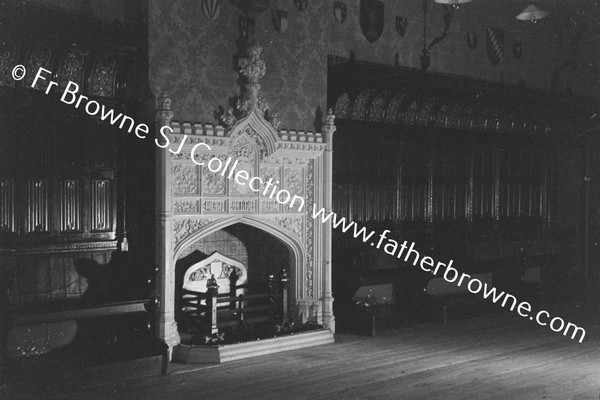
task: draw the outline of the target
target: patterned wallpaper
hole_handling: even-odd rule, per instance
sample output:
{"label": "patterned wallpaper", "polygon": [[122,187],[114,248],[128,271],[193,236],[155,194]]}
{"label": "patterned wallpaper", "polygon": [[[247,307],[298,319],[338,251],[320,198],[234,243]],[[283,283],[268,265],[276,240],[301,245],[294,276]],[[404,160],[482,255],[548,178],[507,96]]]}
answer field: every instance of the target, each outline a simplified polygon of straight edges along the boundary
{"label": "patterned wallpaper", "polygon": [[[359,29],[359,0],[343,0],[349,10],[344,24],[338,24],[333,13],[333,0],[310,1],[306,11],[298,11],[291,0],[272,0],[270,8],[262,14],[255,15],[255,38],[261,43],[268,71],[262,81],[262,95],[282,121],[281,128],[313,130],[316,109],[326,107],[327,54],[348,56],[352,51],[358,59],[393,64],[397,52],[399,65],[418,69],[420,52],[423,44],[423,13],[421,0],[394,2],[385,1],[385,23],[382,38],[370,45]],[[173,98],[174,119],[216,123],[214,113],[219,106],[227,107],[228,99],[238,93],[237,76],[233,61],[238,36],[237,21],[242,13],[225,0],[221,0],[220,16],[213,22],[202,15],[201,0],[149,0],[149,41],[150,84],[155,94],[165,91]],[[523,8],[519,2],[480,0],[463,6],[456,14],[447,38],[432,49],[430,71],[441,72],[515,84],[522,78],[527,86],[550,89],[553,70],[570,57],[572,47],[568,35],[563,34],[559,23],[551,18],[535,25],[521,23],[513,17]],[[590,85],[590,71],[596,68],[588,59],[597,53],[597,42],[583,41],[579,47],[579,67],[561,68],[559,90],[565,90],[566,86],[584,94],[597,90],[598,76],[594,76],[594,84]],[[487,27],[503,29],[505,33],[504,60],[497,66],[493,66],[486,56],[485,35]],[[443,30],[443,15],[441,7],[430,2],[428,17],[428,43]],[[282,35],[274,29],[270,14],[274,8],[288,11],[288,29]],[[395,29],[395,16],[406,16],[408,23],[405,37],[398,36]],[[465,37],[467,32],[478,33],[478,46],[474,51],[468,48]],[[512,53],[513,39],[519,39],[523,47],[522,58],[516,59]]]}

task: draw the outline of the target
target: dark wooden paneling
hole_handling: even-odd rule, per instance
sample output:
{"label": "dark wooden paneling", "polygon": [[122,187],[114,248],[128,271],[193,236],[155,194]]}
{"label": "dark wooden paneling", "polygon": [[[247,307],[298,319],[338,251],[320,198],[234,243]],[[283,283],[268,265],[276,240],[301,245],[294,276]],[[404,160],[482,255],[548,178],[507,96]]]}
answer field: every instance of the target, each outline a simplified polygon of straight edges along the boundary
{"label": "dark wooden paneling", "polygon": [[379,222],[390,221],[396,224],[411,223],[426,225],[450,222],[504,221],[533,220],[541,227],[549,223],[551,212],[549,200],[552,150],[551,144],[520,137],[497,138],[488,136],[485,140],[465,132],[436,129],[426,130],[373,125],[344,121],[336,137],[334,163],[334,212],[361,222]]}

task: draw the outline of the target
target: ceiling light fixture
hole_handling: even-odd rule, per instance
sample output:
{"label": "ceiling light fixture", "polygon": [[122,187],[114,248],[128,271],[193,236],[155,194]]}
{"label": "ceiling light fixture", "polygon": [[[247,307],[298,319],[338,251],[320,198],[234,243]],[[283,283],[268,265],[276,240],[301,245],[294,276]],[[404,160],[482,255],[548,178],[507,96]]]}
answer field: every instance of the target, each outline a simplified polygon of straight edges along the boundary
{"label": "ceiling light fixture", "polygon": [[434,0],[435,3],[441,4],[452,7],[453,9],[457,9],[459,8],[461,4],[472,2],[472,0]]}
{"label": "ceiling light fixture", "polygon": [[538,7],[532,2],[520,13],[515,18],[519,20],[526,21],[535,22],[548,16],[548,12],[543,10]]}

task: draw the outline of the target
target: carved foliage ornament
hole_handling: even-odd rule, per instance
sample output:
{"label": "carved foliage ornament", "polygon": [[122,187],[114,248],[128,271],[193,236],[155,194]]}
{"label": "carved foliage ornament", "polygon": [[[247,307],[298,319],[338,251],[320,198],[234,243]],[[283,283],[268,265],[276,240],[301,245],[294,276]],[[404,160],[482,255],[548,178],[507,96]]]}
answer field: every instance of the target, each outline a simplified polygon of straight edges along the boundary
{"label": "carved foliage ornament", "polygon": [[180,194],[193,194],[197,192],[198,186],[198,182],[197,169],[195,165],[177,164],[173,166],[174,185],[173,187],[175,193]]}

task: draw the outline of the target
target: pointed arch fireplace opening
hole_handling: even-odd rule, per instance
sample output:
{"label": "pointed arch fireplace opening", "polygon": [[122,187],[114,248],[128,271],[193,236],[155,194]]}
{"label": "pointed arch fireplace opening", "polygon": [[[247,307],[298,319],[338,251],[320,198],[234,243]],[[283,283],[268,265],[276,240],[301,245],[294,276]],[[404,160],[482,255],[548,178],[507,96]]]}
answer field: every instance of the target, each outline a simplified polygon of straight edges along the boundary
{"label": "pointed arch fireplace opening", "polygon": [[[199,302],[204,308],[211,300],[203,299],[198,300],[195,293],[207,293],[210,278],[214,278],[217,285],[217,308],[222,316],[217,322],[220,334],[219,342],[229,343],[269,336],[284,328],[284,322],[289,322],[295,311],[291,305],[294,297],[292,280],[295,275],[293,250],[277,237],[247,223],[235,223],[200,237],[180,252],[175,267],[175,317],[182,342],[192,344],[210,340],[211,333],[206,309],[201,310],[202,315],[197,315],[197,307],[193,306]],[[286,298],[283,302],[284,291]]]}

